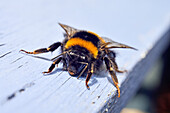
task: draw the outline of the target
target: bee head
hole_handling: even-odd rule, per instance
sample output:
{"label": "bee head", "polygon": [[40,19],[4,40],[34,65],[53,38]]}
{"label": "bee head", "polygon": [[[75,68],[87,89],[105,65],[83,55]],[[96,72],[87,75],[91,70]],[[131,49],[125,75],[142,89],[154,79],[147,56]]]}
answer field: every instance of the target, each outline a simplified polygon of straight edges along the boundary
{"label": "bee head", "polygon": [[80,64],[82,63],[74,62],[76,63],[71,63],[68,67],[68,71],[71,76],[77,76],[81,73],[85,66],[85,64]]}
{"label": "bee head", "polygon": [[82,71],[84,68],[86,64],[82,63],[83,62],[85,61],[85,57],[80,55],[81,54],[77,54],[73,52],[70,52],[67,58],[68,60],[68,71],[70,75],[75,76],[79,75]]}

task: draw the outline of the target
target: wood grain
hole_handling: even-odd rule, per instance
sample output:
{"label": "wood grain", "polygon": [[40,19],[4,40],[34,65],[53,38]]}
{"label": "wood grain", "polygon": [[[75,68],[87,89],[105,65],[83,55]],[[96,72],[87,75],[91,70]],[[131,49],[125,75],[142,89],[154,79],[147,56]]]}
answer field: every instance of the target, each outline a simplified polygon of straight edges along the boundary
{"label": "wood grain", "polygon": [[[66,113],[70,112],[79,113],[111,112],[119,112],[127,102],[129,97],[133,96],[133,95],[144,76],[137,79],[133,76],[139,76],[146,71],[164,49],[159,47],[166,44],[165,39],[158,42],[162,45],[155,46],[144,59],[140,54],[147,52],[149,47],[153,46],[155,41],[159,40],[159,37],[156,38],[144,39],[144,42],[149,41],[146,45],[137,37],[138,33],[132,38],[131,31],[127,34],[121,30],[121,34],[125,34],[125,37],[121,38],[114,38],[114,33],[117,33],[122,28],[108,28],[113,20],[108,21],[103,25],[102,23],[104,18],[100,19],[101,25],[95,20],[94,22],[93,18],[97,17],[93,15],[91,19],[91,5],[85,4],[90,8],[88,9],[81,3],[77,1],[80,5],[68,1],[68,5],[64,2],[40,0],[29,0],[23,1],[17,0],[13,1],[7,0],[2,0],[0,3],[0,73],[0,113],[32,113],[30,112],[39,113]],[[89,83],[90,89],[89,91],[85,85],[85,78],[78,79],[69,75],[68,72],[61,71],[62,65],[55,69],[51,74],[43,75],[42,72],[48,69],[52,62],[47,60],[57,56],[60,52],[60,50],[50,53],[42,54],[35,57],[23,54],[18,50],[23,49],[30,51],[43,47],[47,47],[53,43],[64,39],[63,35],[63,31],[57,23],[57,22],[61,22],[79,29],[80,26],[85,29],[94,26],[92,29],[103,32],[103,34],[108,31],[113,32],[113,37],[110,37],[114,40],[129,44],[138,49],[138,51],[117,49],[116,51],[118,54],[116,59],[121,70],[122,69],[127,69],[130,73],[117,74],[121,91],[121,97],[117,98],[117,93],[116,89],[111,81],[109,74],[105,71],[104,72],[93,76]],[[94,6],[94,14],[101,15],[101,11],[97,12]],[[109,10],[103,8],[104,12]],[[138,84],[134,83],[135,81],[139,81]],[[69,13],[73,11],[78,13]],[[47,59],[41,59],[40,57],[43,57]],[[79,17],[79,21],[75,19]],[[92,20],[94,24],[90,24]],[[150,62],[147,64],[148,59]],[[83,16],[86,19],[82,19]],[[158,55],[154,54],[159,53]],[[82,8],[82,10],[78,10]]]}

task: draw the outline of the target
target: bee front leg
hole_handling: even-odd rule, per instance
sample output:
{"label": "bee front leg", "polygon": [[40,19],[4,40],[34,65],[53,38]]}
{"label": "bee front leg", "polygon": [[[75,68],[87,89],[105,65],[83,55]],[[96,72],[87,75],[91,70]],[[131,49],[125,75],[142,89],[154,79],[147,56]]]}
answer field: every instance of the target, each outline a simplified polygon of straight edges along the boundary
{"label": "bee front leg", "polygon": [[43,74],[53,72],[51,71],[55,68],[55,64],[56,66],[62,59],[62,57],[60,57],[54,61],[50,67],[47,72],[43,72]]}
{"label": "bee front leg", "polygon": [[51,45],[47,48],[43,48],[32,51],[34,52],[29,52],[22,49],[20,51],[24,52],[28,54],[37,54],[49,52],[53,52],[55,50],[60,46],[61,46],[62,43],[60,42],[56,42],[58,43],[55,43]]}
{"label": "bee front leg", "polygon": [[83,62],[79,62],[86,65],[77,78],[78,79],[79,79],[87,68],[88,64],[88,63]]}
{"label": "bee front leg", "polygon": [[85,83],[88,90],[89,88],[90,90],[88,83],[94,71],[93,70],[94,66],[93,62],[92,64],[89,64],[88,71]]}
{"label": "bee front leg", "polygon": [[65,59],[63,57],[62,61],[63,59],[63,70],[66,71],[67,71],[67,64]]}

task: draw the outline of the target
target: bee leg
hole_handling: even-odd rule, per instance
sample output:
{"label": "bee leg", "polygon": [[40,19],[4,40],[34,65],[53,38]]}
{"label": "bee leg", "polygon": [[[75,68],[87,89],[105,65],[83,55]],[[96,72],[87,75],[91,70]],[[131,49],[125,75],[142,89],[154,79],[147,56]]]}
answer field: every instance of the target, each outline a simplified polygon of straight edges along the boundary
{"label": "bee leg", "polygon": [[63,57],[63,70],[66,71],[67,71],[67,64],[65,59]]}
{"label": "bee leg", "polygon": [[62,57],[60,57],[54,61],[50,67],[47,72],[43,72],[43,74],[52,72],[52,71],[55,67],[55,65],[59,63],[62,59]]}
{"label": "bee leg", "polygon": [[60,42],[56,42],[58,43],[55,43],[51,45],[47,48],[43,48],[32,51],[34,52],[29,52],[21,49],[20,51],[24,52],[28,54],[37,54],[49,52],[53,52],[55,50],[60,46],[61,46],[62,43]]}
{"label": "bee leg", "polygon": [[93,73],[94,64],[93,63],[89,65],[88,71],[85,83],[88,90],[89,88],[90,90],[88,83]]}
{"label": "bee leg", "polygon": [[116,60],[112,60],[113,66],[116,72],[123,73],[128,71],[126,70],[119,70],[116,62],[114,61]]}
{"label": "bee leg", "polygon": [[107,51],[107,55],[109,58],[109,60],[111,60],[113,66],[116,72],[123,73],[128,71],[126,70],[119,70],[118,67],[117,62],[116,64],[115,59],[116,55],[114,51],[108,50]]}
{"label": "bee leg", "polygon": [[120,90],[118,85],[118,81],[115,71],[114,73],[114,69],[113,69],[111,61],[108,59],[110,58],[104,57],[104,59],[106,66],[107,70],[109,70],[109,72],[113,81],[113,82],[115,85],[118,91],[118,97],[120,97]]}
{"label": "bee leg", "polygon": [[78,80],[87,68],[88,64],[89,63],[82,62],[80,63],[85,64],[86,64],[86,65],[77,78]]}

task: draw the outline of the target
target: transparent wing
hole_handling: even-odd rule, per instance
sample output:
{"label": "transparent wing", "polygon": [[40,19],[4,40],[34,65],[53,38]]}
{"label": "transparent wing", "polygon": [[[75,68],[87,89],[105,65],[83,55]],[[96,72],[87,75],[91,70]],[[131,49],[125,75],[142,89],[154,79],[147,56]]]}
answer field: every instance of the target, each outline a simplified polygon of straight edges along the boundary
{"label": "transparent wing", "polygon": [[106,37],[102,37],[105,41],[106,43],[103,44],[103,47],[110,49],[108,48],[128,48],[132,49],[137,50],[136,48],[130,46],[120,43],[114,41]]}

